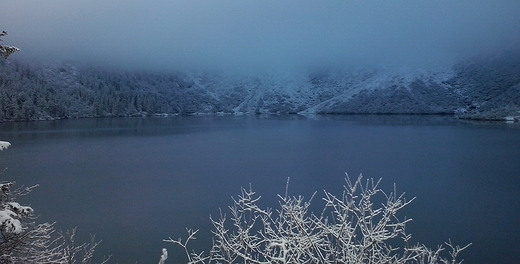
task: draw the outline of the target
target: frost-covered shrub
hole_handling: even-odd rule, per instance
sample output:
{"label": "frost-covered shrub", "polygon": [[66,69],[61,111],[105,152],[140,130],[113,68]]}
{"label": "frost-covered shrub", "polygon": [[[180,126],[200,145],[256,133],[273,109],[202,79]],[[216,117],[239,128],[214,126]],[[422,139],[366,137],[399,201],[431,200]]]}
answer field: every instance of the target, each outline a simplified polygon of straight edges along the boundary
{"label": "frost-covered shrub", "polygon": [[405,232],[405,226],[412,219],[400,218],[397,213],[414,199],[408,201],[394,190],[388,193],[378,187],[379,182],[372,179],[364,180],[360,175],[353,183],[347,175],[343,195],[337,196],[325,191],[322,199],[325,203],[323,210],[318,214],[309,211],[312,199],[306,200],[301,196],[293,197],[286,194],[280,197],[280,207],[276,211],[270,208],[262,209],[257,205],[260,198],[251,188],[243,189],[230,208],[230,219],[223,212],[218,219],[211,219],[214,227],[213,234],[213,246],[208,254],[192,252],[188,250],[188,243],[194,239],[198,230],[188,230],[188,237],[185,241],[169,239],[163,241],[179,245],[184,249],[189,263],[346,263],[461,263],[456,260],[458,253],[467,247],[454,246],[450,241],[445,245],[451,250],[446,257],[442,254],[445,249],[442,245],[433,250],[421,244],[409,245],[411,236]]}
{"label": "frost-covered shrub", "polygon": [[[75,245],[75,239],[76,233],[75,228],[65,233],[55,231],[54,223],[46,223],[38,224],[34,222],[34,209],[28,206],[21,205],[16,201],[20,196],[24,196],[31,192],[36,186],[14,189],[13,190],[14,182],[0,182],[0,264],[14,263],[55,264],[91,263],[95,249],[99,243],[93,237],[91,242]],[[11,144],[5,141],[0,141],[0,150],[8,148]],[[109,259],[105,259],[102,263],[106,263]]]}

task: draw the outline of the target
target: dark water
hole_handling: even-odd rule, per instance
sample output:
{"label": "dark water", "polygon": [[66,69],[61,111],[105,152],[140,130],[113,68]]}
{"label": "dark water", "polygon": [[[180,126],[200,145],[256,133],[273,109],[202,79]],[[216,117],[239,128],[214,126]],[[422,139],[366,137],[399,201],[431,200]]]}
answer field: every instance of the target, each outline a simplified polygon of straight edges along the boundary
{"label": "dark water", "polygon": [[157,263],[163,247],[169,248],[171,264],[181,252],[174,246],[161,241],[166,238],[185,237],[185,228],[201,229],[194,247],[208,250],[210,242],[210,214],[214,215],[231,204],[231,197],[239,194],[240,187],[250,184],[262,197],[264,205],[277,206],[276,194],[284,193],[287,176],[291,179],[290,194],[310,196],[314,191],[326,190],[340,194],[346,171],[353,178],[362,172],[366,177],[383,178],[383,188],[392,188],[393,183],[410,198],[418,197],[402,214],[414,219],[407,229],[415,241],[433,248],[449,239],[459,245],[474,244],[461,255],[467,263],[520,263],[520,124],[468,123],[446,117],[424,116],[212,116],[199,117],[92,119],[0,124],[0,139],[10,141],[14,146],[0,153],[0,166],[9,168],[1,178],[15,181],[20,185],[41,185],[22,202],[32,205],[40,216],[39,221],[55,221],[60,229],[78,227],[81,237],[86,238],[91,233],[103,241],[96,255],[112,254],[113,263]]}

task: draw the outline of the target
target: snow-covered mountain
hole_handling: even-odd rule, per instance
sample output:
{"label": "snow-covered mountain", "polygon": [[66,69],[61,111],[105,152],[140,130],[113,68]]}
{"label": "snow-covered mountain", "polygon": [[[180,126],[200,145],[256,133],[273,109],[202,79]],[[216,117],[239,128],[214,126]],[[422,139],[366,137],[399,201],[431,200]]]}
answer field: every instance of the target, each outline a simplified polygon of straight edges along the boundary
{"label": "snow-covered mountain", "polygon": [[200,72],[165,74],[138,72],[109,71],[66,63],[31,65],[13,62],[0,64],[0,120],[35,120],[61,118],[105,116],[132,116],[184,114],[213,114],[217,113],[238,114],[438,114],[453,114],[459,117],[489,119],[518,118],[520,114],[520,52],[506,52],[487,57],[462,61],[450,67],[430,69],[405,67],[385,67],[322,71],[305,74],[288,74],[274,73],[251,76],[234,76]]}
{"label": "snow-covered mountain", "polygon": [[[418,108],[414,104],[431,98],[425,98],[436,93],[446,94],[449,89],[442,84],[451,79],[456,74],[450,69],[443,71],[428,71],[421,69],[399,68],[388,68],[357,69],[346,71],[321,72],[302,76],[278,74],[264,75],[252,77],[228,77],[214,76],[204,79],[199,77],[191,81],[196,85],[209,92],[220,102],[225,102],[230,106],[225,112],[243,113],[360,113],[454,113],[455,109],[446,110],[435,105],[425,108]],[[401,99],[406,101],[397,105]]]}
{"label": "snow-covered mountain", "polygon": [[486,119],[502,119],[508,116],[520,116],[520,56],[515,52],[509,52],[490,57],[468,60],[449,67],[432,69],[401,67],[360,68],[343,71],[331,71],[317,72],[303,76],[276,74],[251,77],[233,77],[212,76],[203,81],[192,81],[197,85],[210,92],[215,99],[226,104],[224,112],[235,113],[264,113],[339,114],[453,114],[460,117]]}

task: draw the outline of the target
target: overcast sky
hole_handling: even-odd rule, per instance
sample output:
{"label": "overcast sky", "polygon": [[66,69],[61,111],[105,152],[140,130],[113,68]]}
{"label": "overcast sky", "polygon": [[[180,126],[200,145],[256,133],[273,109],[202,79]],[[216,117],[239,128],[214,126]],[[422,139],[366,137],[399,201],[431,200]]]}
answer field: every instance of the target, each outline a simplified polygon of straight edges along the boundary
{"label": "overcast sky", "polygon": [[442,63],[460,57],[520,43],[520,0],[367,0],[363,1],[295,0],[214,0],[210,1],[196,0],[0,0],[0,29],[10,32],[4,39],[4,44],[17,46],[23,50],[12,58],[70,60],[130,68],[157,70],[205,68],[230,71],[301,70],[317,67],[325,67],[369,63],[424,65]]}

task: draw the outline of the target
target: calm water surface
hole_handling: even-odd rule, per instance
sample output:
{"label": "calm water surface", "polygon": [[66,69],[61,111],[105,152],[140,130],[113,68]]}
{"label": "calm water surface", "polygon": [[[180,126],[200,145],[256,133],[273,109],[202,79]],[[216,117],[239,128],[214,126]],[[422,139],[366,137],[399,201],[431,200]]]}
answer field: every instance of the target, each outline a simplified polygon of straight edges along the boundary
{"label": "calm water surface", "polygon": [[286,179],[290,177],[290,194],[309,196],[315,191],[326,190],[340,194],[346,172],[353,178],[362,173],[366,177],[383,178],[383,188],[392,188],[393,182],[409,198],[418,197],[401,215],[414,219],[407,229],[415,241],[433,248],[449,239],[459,245],[474,244],[461,255],[467,263],[520,263],[520,124],[473,123],[454,120],[450,117],[416,116],[226,116],[151,118],[86,119],[42,122],[0,124],[0,139],[10,141],[14,146],[0,153],[0,166],[9,168],[2,175],[2,179],[15,181],[20,185],[40,184],[39,188],[21,201],[34,207],[41,221],[56,221],[59,230],[77,226],[81,237],[86,238],[91,234],[102,240],[97,256],[112,254],[112,263],[157,263],[163,247],[169,248],[171,262],[178,260],[181,253],[175,246],[161,241],[166,238],[185,237],[185,228],[201,229],[194,248],[208,250],[211,242],[209,215],[217,215],[220,207],[225,210],[243,186],[251,185],[263,198],[262,205],[277,206],[276,194],[284,193]]}

